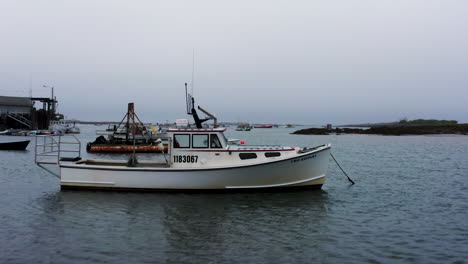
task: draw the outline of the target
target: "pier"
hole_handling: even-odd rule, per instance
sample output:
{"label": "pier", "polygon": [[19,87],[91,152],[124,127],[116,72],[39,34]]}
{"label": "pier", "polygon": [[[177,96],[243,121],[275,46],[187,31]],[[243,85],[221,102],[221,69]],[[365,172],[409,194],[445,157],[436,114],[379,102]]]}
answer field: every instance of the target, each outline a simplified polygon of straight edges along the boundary
{"label": "pier", "polygon": [[48,129],[50,121],[56,119],[56,107],[57,101],[55,98],[39,97],[22,97],[0,96],[0,130],[13,129],[22,129],[37,130]]}

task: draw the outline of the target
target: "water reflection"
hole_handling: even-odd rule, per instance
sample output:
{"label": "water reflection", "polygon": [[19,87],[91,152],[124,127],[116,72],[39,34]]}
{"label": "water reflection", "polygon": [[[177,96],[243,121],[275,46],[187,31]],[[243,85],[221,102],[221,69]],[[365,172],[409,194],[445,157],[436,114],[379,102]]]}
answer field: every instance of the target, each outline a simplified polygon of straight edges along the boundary
{"label": "water reflection", "polygon": [[[177,251],[181,254],[187,256],[196,252],[197,258],[208,261],[215,253],[221,262],[228,262],[232,256],[249,261],[259,261],[257,251],[269,251],[268,255],[273,258],[284,257],[275,252],[275,247],[279,245],[297,245],[315,243],[308,237],[313,236],[314,230],[310,225],[316,225],[326,218],[327,212],[326,208],[327,194],[323,191],[311,191],[307,192],[283,193],[268,193],[217,195],[187,195],[183,201],[179,200],[175,203],[168,203],[163,205],[165,216],[163,223],[169,250]],[[298,248],[291,246],[289,250],[291,255]],[[272,248],[265,249],[265,244]]]}
{"label": "water reflection", "polygon": [[[259,261],[255,250],[266,250],[271,253],[266,255],[275,258],[298,257],[304,258],[308,255],[294,256],[304,245],[315,243],[311,236],[320,236],[321,232],[319,226],[326,220],[328,195],[325,191],[315,190],[311,191],[273,193],[143,193],[117,192],[62,191],[42,197],[37,203],[43,210],[36,220],[50,228],[36,229],[34,235],[36,240],[42,240],[46,231],[52,239],[48,246],[53,249],[62,244],[60,253],[54,256],[57,260],[69,258],[90,261],[101,261],[105,259],[113,262],[128,259],[126,252],[143,261],[161,261],[169,258],[189,261],[195,255],[200,262],[212,260],[215,253],[221,261],[227,261],[232,257],[253,261]],[[275,253],[277,245],[289,245],[288,253]],[[272,245],[270,249],[260,249],[268,244]]]}

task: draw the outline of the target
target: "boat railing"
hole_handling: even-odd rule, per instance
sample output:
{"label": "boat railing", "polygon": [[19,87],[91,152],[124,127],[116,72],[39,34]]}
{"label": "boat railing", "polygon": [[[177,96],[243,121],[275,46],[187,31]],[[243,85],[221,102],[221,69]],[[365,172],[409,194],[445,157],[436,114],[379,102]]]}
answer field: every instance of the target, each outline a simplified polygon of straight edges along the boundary
{"label": "boat railing", "polygon": [[114,133],[114,131],[102,130],[96,130],[96,135],[113,135]]}
{"label": "boat railing", "polygon": [[35,136],[35,164],[44,169],[55,176],[60,177],[60,174],[53,171],[44,165],[59,165],[60,160],[63,158],[67,159],[81,157],[81,143],[76,136],[72,134],[68,135],[59,134],[57,135],[39,135]]}
{"label": "boat railing", "polygon": [[[35,163],[37,165],[55,176],[60,178],[60,172],[55,172],[50,168],[45,165],[59,165],[60,161],[66,160],[69,161],[78,160],[81,156],[81,143],[75,135],[71,134],[63,135],[65,134],[60,134],[56,135],[35,135]],[[167,154],[162,151],[166,164],[170,166],[172,162],[171,156],[172,152],[172,137],[160,137],[161,140],[168,145],[168,152]]]}
{"label": "boat railing", "polygon": [[267,145],[269,144],[260,145],[246,144],[242,144],[239,146],[245,146],[252,147],[250,146],[257,147],[284,147],[281,145]]}

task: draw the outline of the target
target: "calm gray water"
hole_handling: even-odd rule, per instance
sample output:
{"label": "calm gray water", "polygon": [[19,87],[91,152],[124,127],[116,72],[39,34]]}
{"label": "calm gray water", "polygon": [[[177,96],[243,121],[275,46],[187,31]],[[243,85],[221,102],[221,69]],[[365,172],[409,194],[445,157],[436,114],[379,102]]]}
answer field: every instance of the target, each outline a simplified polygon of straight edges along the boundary
{"label": "calm gray water", "polygon": [[[0,263],[255,263],[466,263],[468,256],[468,136],[382,136],[360,135],[320,136],[289,135],[294,129],[255,129],[250,132],[227,131],[228,137],[244,139],[251,144],[277,144],[295,146],[312,146],[331,142],[333,153],[357,184],[352,187],[335,164],[330,163],[328,179],[322,190],[274,193],[157,193],[78,191],[60,191],[58,180],[33,164],[33,141],[26,152],[0,151]],[[104,127],[81,126],[82,132],[79,136],[84,142],[94,138],[94,130]],[[0,141],[16,140],[21,138],[1,137]]]}

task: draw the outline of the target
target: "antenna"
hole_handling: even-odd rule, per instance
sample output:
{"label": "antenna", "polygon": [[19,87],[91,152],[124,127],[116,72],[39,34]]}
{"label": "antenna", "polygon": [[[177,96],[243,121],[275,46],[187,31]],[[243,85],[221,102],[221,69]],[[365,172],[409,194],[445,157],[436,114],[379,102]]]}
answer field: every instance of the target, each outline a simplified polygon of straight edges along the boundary
{"label": "antenna", "polygon": [[191,93],[193,97],[194,93],[194,75],[195,59],[195,49],[193,48],[192,64],[192,83],[191,87],[192,85],[191,89],[192,87]]}
{"label": "antenna", "polygon": [[32,74],[30,71],[29,80],[29,95],[32,99]]}

